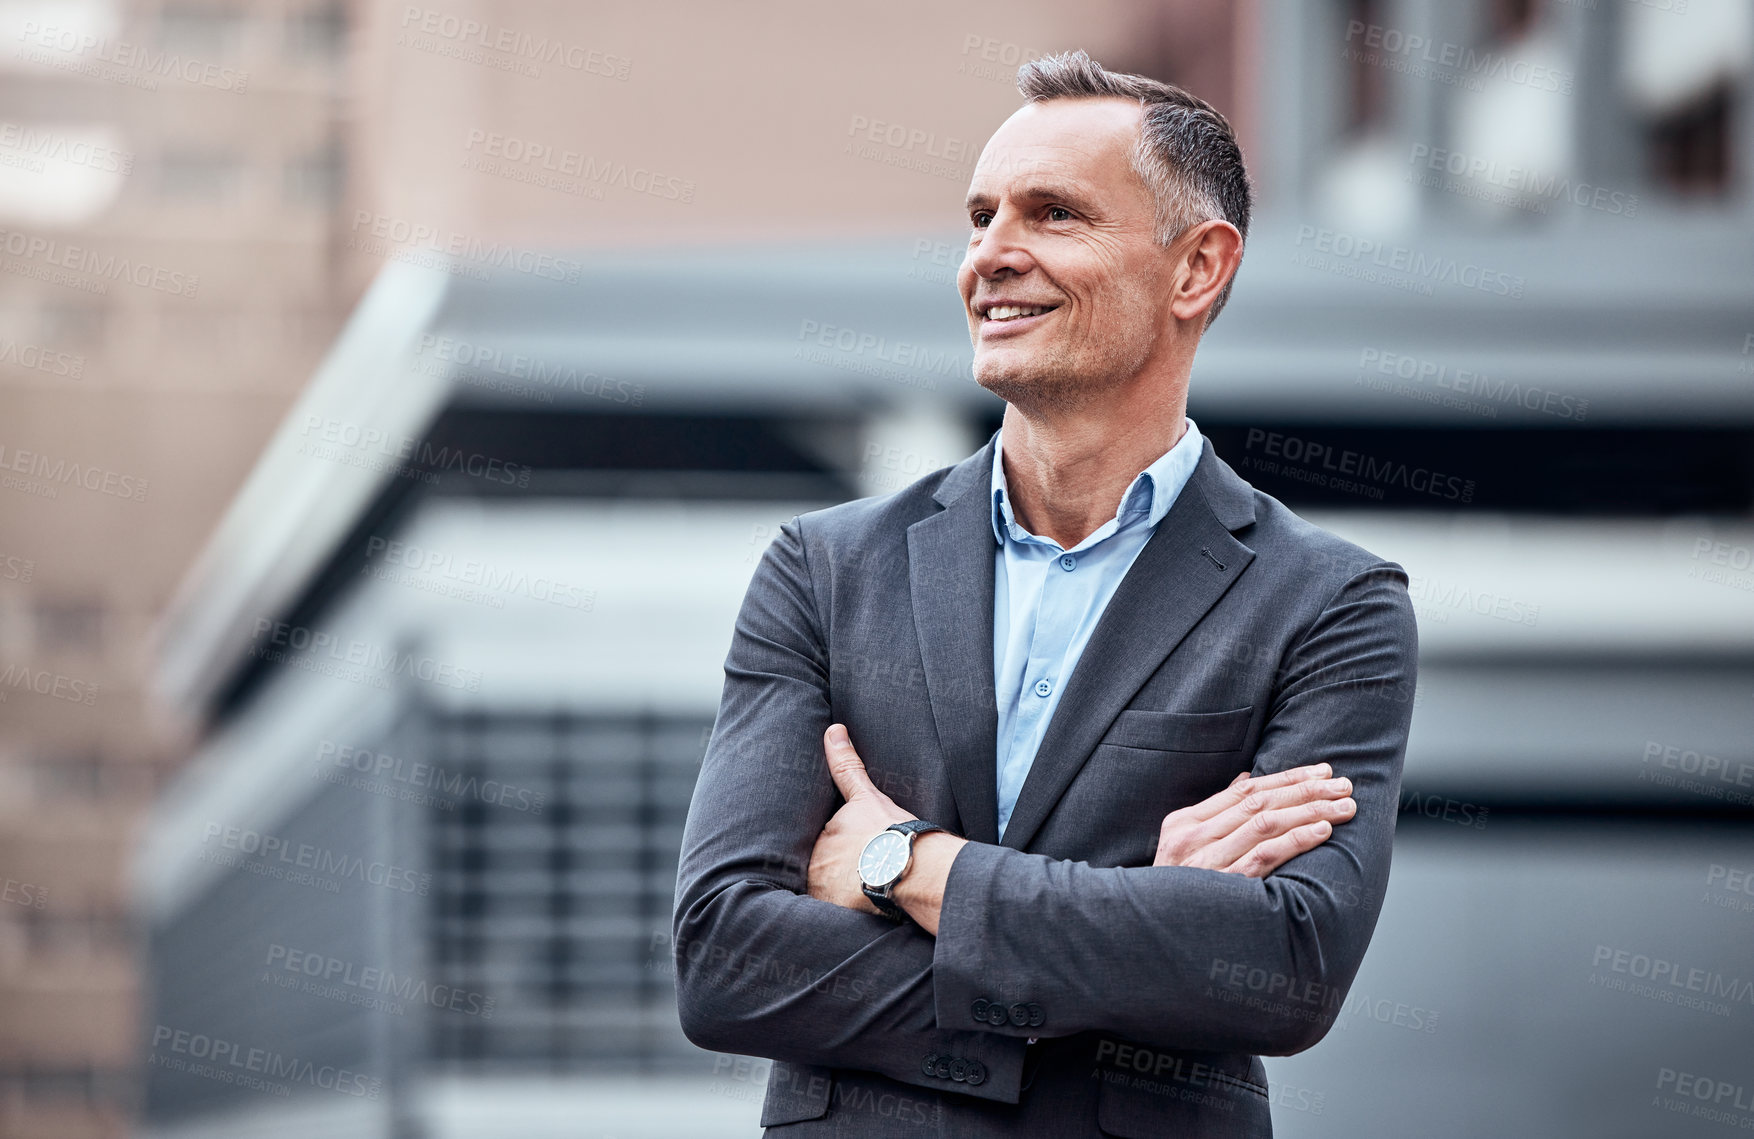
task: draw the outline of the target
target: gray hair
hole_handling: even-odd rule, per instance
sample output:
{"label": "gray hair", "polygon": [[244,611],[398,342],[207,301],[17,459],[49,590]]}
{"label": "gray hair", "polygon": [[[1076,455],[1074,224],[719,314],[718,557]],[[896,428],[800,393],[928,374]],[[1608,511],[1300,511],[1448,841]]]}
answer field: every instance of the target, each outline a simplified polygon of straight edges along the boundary
{"label": "gray hair", "polygon": [[[1022,65],[1017,76],[1018,89],[1032,103],[1071,98],[1118,97],[1139,100],[1144,112],[1140,134],[1131,156],[1132,167],[1151,192],[1155,202],[1155,240],[1165,247],[1189,227],[1216,218],[1232,224],[1246,241],[1253,196],[1234,130],[1226,118],[1207,102],[1174,85],[1133,74],[1108,71],[1081,50],[1049,55]],[[1234,276],[1223,288],[1206,316],[1208,328],[1229,298]]]}

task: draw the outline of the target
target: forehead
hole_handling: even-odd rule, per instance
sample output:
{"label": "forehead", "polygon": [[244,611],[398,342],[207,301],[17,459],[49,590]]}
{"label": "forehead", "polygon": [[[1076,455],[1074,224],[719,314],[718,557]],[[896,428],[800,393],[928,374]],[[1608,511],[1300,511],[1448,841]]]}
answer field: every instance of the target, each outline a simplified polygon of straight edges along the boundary
{"label": "forehead", "polygon": [[984,148],[971,180],[970,198],[990,199],[1038,181],[1079,184],[1090,190],[1116,189],[1139,182],[1129,160],[1141,125],[1142,109],[1137,100],[1117,98],[1078,98],[1027,104],[1003,123]]}

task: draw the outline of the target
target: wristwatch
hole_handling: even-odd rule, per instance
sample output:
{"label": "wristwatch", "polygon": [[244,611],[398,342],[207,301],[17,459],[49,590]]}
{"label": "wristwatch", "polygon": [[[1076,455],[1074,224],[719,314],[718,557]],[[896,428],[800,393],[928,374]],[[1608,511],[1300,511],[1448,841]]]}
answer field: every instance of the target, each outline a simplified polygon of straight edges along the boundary
{"label": "wristwatch", "polygon": [[913,842],[919,834],[947,829],[931,822],[915,819],[893,824],[869,840],[861,852],[858,865],[863,892],[884,915],[898,921],[906,920],[907,914],[891,897],[892,890],[911,863]]}

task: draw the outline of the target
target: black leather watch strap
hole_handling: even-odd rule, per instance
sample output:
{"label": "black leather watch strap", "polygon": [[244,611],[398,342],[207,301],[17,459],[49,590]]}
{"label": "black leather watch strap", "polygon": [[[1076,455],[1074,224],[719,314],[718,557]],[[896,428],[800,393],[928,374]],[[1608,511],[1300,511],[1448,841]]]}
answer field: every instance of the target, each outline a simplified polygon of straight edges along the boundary
{"label": "black leather watch strap", "polygon": [[908,916],[902,908],[887,895],[876,890],[867,885],[862,887],[864,893],[883,915],[899,923],[908,920]]}
{"label": "black leather watch strap", "polygon": [[[908,921],[908,915],[892,898],[886,889],[881,891],[863,883],[862,890],[883,915],[899,922]],[[909,867],[911,867],[911,848],[913,839],[924,833],[948,830],[940,825],[919,819],[914,819],[892,824],[886,829],[909,836],[910,854]]]}

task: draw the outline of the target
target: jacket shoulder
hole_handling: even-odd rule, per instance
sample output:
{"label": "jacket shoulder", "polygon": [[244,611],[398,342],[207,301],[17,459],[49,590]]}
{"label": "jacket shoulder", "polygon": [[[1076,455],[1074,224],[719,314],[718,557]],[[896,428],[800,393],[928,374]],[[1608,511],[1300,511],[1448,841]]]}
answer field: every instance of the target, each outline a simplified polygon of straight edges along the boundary
{"label": "jacket shoulder", "polygon": [[933,496],[945,477],[955,467],[946,467],[923,477],[906,487],[884,494],[855,499],[804,513],[797,517],[801,527],[810,538],[841,541],[856,540],[863,536],[887,533],[897,528],[902,530],[941,509]]}
{"label": "jacket shoulder", "polygon": [[1283,567],[1283,572],[1296,574],[1330,593],[1356,577],[1374,570],[1406,580],[1403,567],[1300,516],[1277,499],[1257,489],[1254,493],[1256,514],[1255,524],[1237,537],[1255,550],[1259,561]]}
{"label": "jacket shoulder", "polygon": [[988,480],[980,465],[985,449],[957,463],[929,472],[905,487],[892,492],[852,500],[801,514],[792,524],[807,555],[820,550],[828,552],[836,563],[866,565],[868,557],[904,556],[907,546],[906,530],[915,523],[941,512],[940,492],[950,501],[963,494],[980,493]]}

